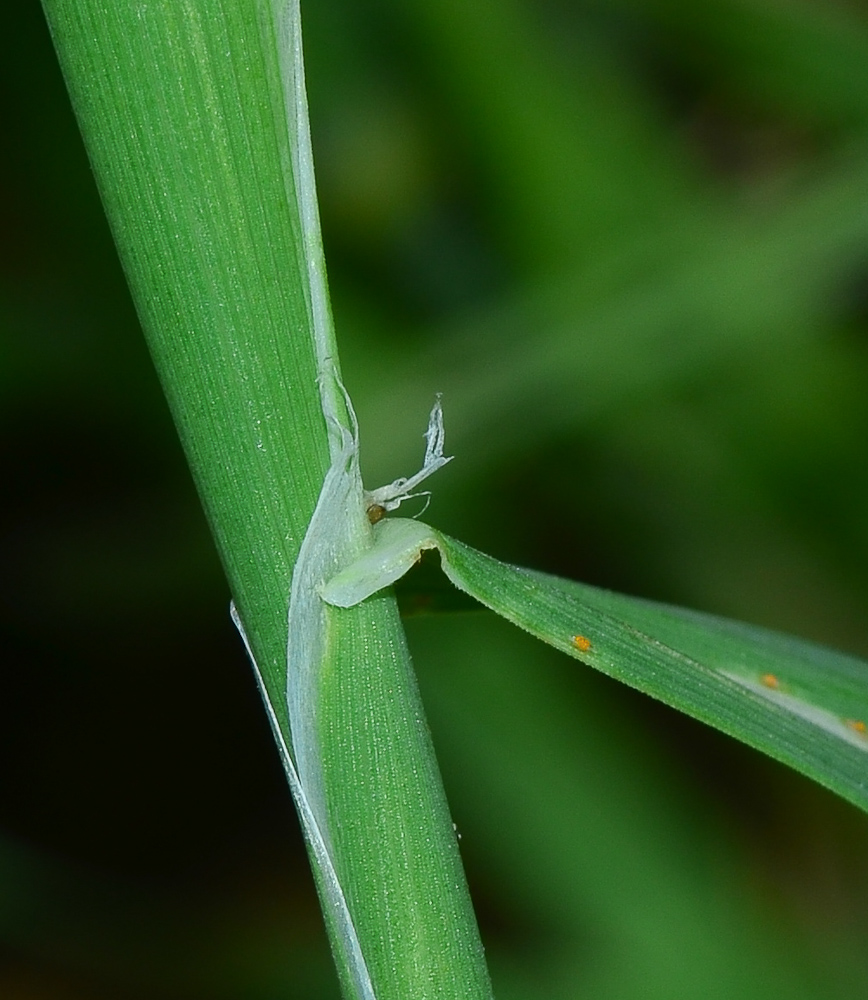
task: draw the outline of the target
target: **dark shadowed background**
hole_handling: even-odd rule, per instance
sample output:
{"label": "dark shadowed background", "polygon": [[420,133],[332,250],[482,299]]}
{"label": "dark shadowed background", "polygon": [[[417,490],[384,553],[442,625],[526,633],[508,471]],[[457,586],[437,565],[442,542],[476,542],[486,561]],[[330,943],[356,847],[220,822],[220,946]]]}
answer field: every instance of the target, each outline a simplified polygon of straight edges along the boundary
{"label": "dark shadowed background", "polygon": [[[367,486],[416,471],[433,393],[442,392],[451,465],[437,476],[427,521],[500,558],[635,594],[745,619],[868,655],[868,7],[853,0],[358,0],[317,0],[304,6],[311,112],[326,251],[345,376],[359,411]],[[6,1000],[333,1000],[338,993],[297,824],[248,665],[228,618],[229,596],[126,291],[37,1],[4,7],[0,75],[6,153],[0,163],[0,420],[2,424],[2,661],[0,665],[0,995]],[[408,628],[500,1000],[863,997],[868,969],[868,820],[782,767],[553,653],[479,612],[409,618]]]}

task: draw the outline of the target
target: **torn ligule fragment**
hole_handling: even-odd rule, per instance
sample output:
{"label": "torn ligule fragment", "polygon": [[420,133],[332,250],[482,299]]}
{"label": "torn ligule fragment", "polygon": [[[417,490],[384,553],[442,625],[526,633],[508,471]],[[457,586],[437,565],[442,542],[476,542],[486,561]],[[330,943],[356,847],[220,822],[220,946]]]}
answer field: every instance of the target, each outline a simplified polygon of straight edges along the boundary
{"label": "torn ligule fragment", "polygon": [[398,478],[390,484],[371,491],[365,491],[365,501],[369,519],[374,523],[382,518],[385,513],[397,510],[405,500],[421,496],[430,496],[429,491],[413,492],[423,481],[451,460],[453,456],[443,456],[445,435],[441,402],[438,394],[430,415],[427,429],[424,435],[427,443],[422,469],[413,476]]}

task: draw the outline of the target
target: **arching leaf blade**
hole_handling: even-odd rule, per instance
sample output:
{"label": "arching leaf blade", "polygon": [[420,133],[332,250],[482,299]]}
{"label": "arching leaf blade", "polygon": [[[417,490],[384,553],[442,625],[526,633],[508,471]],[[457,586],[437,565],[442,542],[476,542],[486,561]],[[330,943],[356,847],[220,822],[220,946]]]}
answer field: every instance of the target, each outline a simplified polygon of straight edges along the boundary
{"label": "arching leaf blade", "polygon": [[369,554],[331,580],[323,592],[325,600],[348,607],[401,577],[426,549],[439,549],[443,570],[459,589],[540,639],[612,677],[742,741],[814,779],[868,812],[868,662],[763,628],[619,594],[506,564],[416,521],[389,519],[375,526],[375,545]]}
{"label": "arching leaf blade", "polygon": [[762,628],[626,596],[501,563],[443,535],[440,549],[453,582],[501,615],[564,652],[782,761],[868,811],[868,662]]}

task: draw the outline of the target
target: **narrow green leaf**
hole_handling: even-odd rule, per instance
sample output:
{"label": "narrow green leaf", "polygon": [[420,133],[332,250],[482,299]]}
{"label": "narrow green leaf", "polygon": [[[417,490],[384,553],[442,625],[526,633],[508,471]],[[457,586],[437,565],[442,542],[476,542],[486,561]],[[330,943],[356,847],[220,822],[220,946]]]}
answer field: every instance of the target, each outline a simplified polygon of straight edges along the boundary
{"label": "narrow green leaf", "polygon": [[327,601],[343,606],[353,605],[402,576],[424,549],[439,548],[443,569],[455,585],[491,609],[542,640],[617,679],[739,739],[798,770],[868,811],[868,662],[768,630],[704,614],[632,598],[500,562],[418,522],[392,518],[375,526],[375,545],[369,554],[333,578],[322,592]]}

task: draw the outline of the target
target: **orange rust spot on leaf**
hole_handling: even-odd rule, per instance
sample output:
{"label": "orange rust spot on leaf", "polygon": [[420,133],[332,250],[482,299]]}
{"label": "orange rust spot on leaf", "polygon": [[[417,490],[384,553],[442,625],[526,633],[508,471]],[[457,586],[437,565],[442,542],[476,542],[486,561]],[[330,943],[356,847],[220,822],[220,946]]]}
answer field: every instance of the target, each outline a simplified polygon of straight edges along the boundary
{"label": "orange rust spot on leaf", "polygon": [[571,638],[572,645],[580,652],[586,652],[591,648],[592,642],[587,638],[580,635],[576,635]]}
{"label": "orange rust spot on leaf", "polygon": [[868,735],[868,727],[864,721],[860,720],[845,720],[848,727],[855,732],[861,735]]}
{"label": "orange rust spot on leaf", "polygon": [[775,674],[767,673],[760,678],[762,685],[770,689],[775,690],[779,688],[780,684],[779,680]]}

